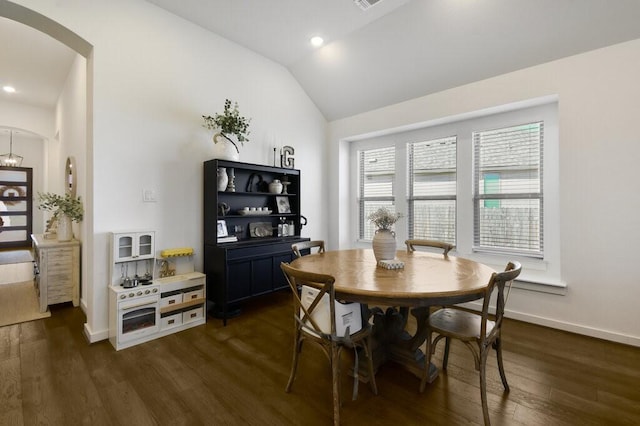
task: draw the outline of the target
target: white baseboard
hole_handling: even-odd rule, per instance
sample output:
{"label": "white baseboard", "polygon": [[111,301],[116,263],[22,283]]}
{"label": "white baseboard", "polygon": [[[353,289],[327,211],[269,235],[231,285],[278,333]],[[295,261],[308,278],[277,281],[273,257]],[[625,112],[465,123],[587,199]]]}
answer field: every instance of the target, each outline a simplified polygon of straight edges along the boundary
{"label": "white baseboard", "polygon": [[109,335],[108,336],[109,332],[108,330],[104,330],[99,332],[93,332],[90,328],[87,322],[84,325],[84,333],[89,343],[93,343],[104,340],[108,339]]}
{"label": "white baseboard", "polygon": [[559,321],[517,312],[505,311],[505,317],[557,329],[587,336],[624,344],[640,347],[640,337],[627,335],[606,330],[599,329],[566,322]]}
{"label": "white baseboard", "polygon": [[[596,338],[629,345],[637,347],[640,347],[640,337],[628,335],[581,325],[552,319],[524,313],[507,310],[505,310],[505,317],[547,327],[570,332]],[[482,306],[473,302],[462,304],[474,310],[481,310]]]}

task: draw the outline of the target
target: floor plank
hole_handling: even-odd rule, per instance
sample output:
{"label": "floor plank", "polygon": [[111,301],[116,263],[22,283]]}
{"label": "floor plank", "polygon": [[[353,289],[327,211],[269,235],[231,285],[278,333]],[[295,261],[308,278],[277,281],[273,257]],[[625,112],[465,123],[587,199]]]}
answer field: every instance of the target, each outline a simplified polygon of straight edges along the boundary
{"label": "floor plank", "polygon": [[[53,305],[51,318],[0,328],[0,424],[23,425],[41,424],[54,425],[326,425],[332,422],[331,380],[329,363],[324,354],[312,345],[304,346],[292,392],[284,393],[292,356],[293,325],[289,295],[277,292],[245,305],[241,316],[231,319],[225,328],[220,320],[212,318],[204,325],[117,352],[105,341],[88,345],[82,332],[85,318],[80,309],[67,304]],[[640,349],[515,321],[507,320],[504,326],[504,361],[511,392],[503,392],[494,353],[488,359],[487,384],[490,415],[494,425],[563,425],[640,424]],[[454,425],[483,423],[478,376],[468,349],[453,341],[447,369],[422,393],[418,393],[419,379],[394,364],[382,365],[376,376],[380,395],[374,395],[366,384],[361,384],[357,401],[351,401],[352,379],[346,374],[351,357],[346,353],[342,360],[342,423],[346,425]],[[439,344],[433,362],[441,367],[443,346]]]}

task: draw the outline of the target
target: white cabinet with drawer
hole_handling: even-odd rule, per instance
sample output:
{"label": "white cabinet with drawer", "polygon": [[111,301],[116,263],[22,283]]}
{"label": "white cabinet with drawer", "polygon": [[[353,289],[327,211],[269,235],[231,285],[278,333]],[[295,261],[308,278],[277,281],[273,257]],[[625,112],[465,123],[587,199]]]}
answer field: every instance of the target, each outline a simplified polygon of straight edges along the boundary
{"label": "white cabinet with drawer", "polygon": [[40,311],[45,312],[50,304],[54,304],[71,301],[75,307],[79,305],[80,257],[80,242],[76,240],[61,242],[54,239],[46,239],[40,234],[32,234],[32,238],[35,258],[38,273],[35,278],[35,283],[39,296]]}
{"label": "white cabinet with drawer", "polygon": [[176,331],[202,324],[206,322],[205,310],[206,306],[206,278],[204,274],[197,272],[188,273],[157,279],[153,282],[160,284],[160,312],[161,320],[160,324],[161,332],[179,327]]}

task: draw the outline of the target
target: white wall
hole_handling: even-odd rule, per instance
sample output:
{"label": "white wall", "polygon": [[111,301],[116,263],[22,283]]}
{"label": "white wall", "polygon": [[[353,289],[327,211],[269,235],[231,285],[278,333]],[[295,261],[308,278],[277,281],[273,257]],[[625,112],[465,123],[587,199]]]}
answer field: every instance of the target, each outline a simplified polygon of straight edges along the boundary
{"label": "white wall", "polygon": [[[65,183],[67,182],[65,174],[67,158],[72,155],[75,159],[75,169],[77,185],[76,192],[86,206],[87,196],[87,123],[87,59],[77,54],[75,59],[70,69],[56,105],[56,141],[49,146],[48,155],[48,166],[49,191],[61,194],[65,193]],[[91,293],[88,288],[90,280],[86,269],[83,269],[81,280],[81,302],[83,309],[87,312],[87,298]],[[86,248],[91,239],[86,238],[88,220],[77,224],[73,224],[75,238],[81,241]],[[91,251],[86,249],[81,252],[82,265],[87,265]]]}
{"label": "white wall", "polygon": [[27,130],[33,133],[40,135],[45,138],[52,138],[54,135],[54,111],[50,109],[31,106],[13,102],[0,101],[0,125],[4,127],[11,127],[19,129]]}
{"label": "white wall", "polygon": [[518,290],[512,292],[508,306],[509,316],[550,326],[640,346],[640,311],[636,308],[640,295],[639,279],[629,266],[637,262],[637,247],[640,235],[640,179],[636,176],[640,155],[640,133],[636,130],[640,114],[640,39],[451,89],[330,123],[329,128],[330,152],[328,174],[340,178],[330,182],[330,223],[339,224],[331,229],[330,243],[344,247],[349,245],[348,215],[339,209],[340,203],[353,197],[344,182],[348,182],[349,174],[345,139],[386,129],[405,126],[548,95],[558,95],[559,101],[561,253],[561,275],[568,288],[565,296]]}
{"label": "white wall", "polygon": [[[89,116],[89,134],[93,130],[88,152],[92,153],[93,169],[87,169],[87,181],[94,181],[88,190],[87,211],[91,214],[93,243],[82,247],[90,253],[88,269],[83,264],[83,273],[89,271],[86,332],[92,341],[107,337],[108,299],[108,232],[132,229],[156,229],[158,248],[192,246],[197,250],[196,269],[202,270],[202,162],[211,158],[211,136],[202,126],[201,115],[221,112],[225,97],[239,102],[241,114],[252,118],[250,140],[241,152],[241,161],[272,165],[272,145],[292,145],[296,150],[296,167],[302,170],[303,179],[318,179],[326,162],[325,142],[326,121],[287,70],[273,62],[142,1],[115,1],[51,2],[47,0],[22,0],[16,2],[46,16],[73,31],[93,46],[93,54],[89,61],[89,86],[93,86]],[[318,238],[325,238],[327,202],[322,191],[310,191],[302,196],[303,212],[311,223],[303,232]],[[154,189],[159,196],[156,203],[142,203],[142,189]]]}

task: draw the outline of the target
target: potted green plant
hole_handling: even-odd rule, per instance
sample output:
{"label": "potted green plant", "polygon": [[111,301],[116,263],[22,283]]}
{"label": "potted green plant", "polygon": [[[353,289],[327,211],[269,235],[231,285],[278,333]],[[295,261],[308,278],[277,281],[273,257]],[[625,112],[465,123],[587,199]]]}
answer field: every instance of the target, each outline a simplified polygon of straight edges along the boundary
{"label": "potted green plant", "polygon": [[227,159],[237,161],[239,158],[239,151],[238,142],[243,146],[244,142],[249,140],[247,137],[250,133],[248,129],[251,120],[240,115],[237,102],[232,103],[230,99],[226,99],[224,105],[224,110],[223,114],[217,113],[213,116],[209,116],[203,115],[204,122],[203,127],[219,132],[213,135],[214,147],[219,144],[220,148],[217,151],[217,158]]}
{"label": "potted green plant", "polygon": [[71,222],[79,222],[83,220],[84,211],[80,197],[75,197],[70,194],[60,195],[52,193],[38,193],[39,209],[53,213],[51,221],[57,221],[57,237],[59,241],[70,241],[73,237]]}
{"label": "potted green plant", "polygon": [[395,258],[397,247],[395,234],[392,230],[393,225],[403,216],[401,213],[394,213],[385,207],[381,207],[367,216],[368,219],[376,228],[372,243],[374,254],[377,261],[384,260],[391,260]]}

